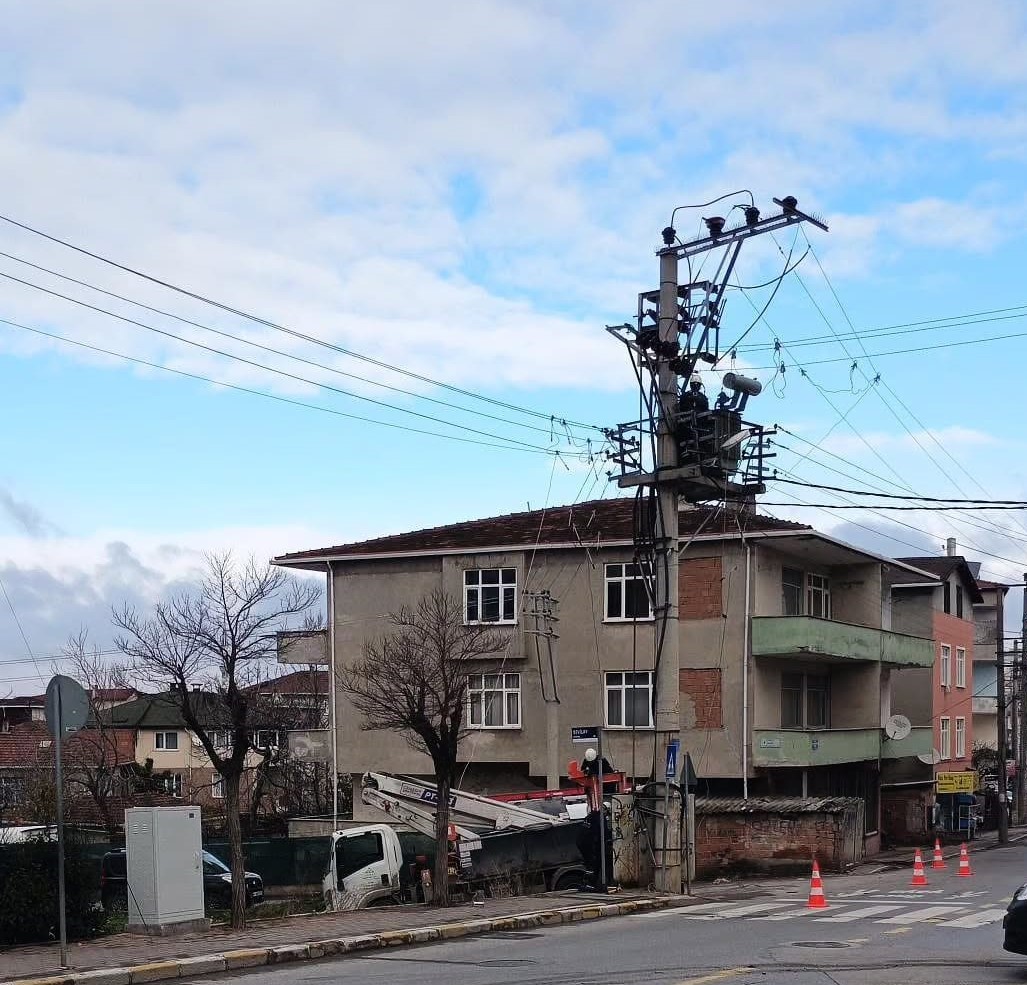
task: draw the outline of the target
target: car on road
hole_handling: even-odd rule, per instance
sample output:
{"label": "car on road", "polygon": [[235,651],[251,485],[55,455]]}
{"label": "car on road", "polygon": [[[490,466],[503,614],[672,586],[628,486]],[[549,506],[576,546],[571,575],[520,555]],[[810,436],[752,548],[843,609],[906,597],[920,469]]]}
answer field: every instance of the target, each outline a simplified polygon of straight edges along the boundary
{"label": "car on road", "polygon": [[1027,954],[1027,883],[1018,889],[1009,904],[1003,921],[1004,935],[1004,949],[1018,954]]}
{"label": "car on road", "polygon": [[[105,911],[125,910],[127,905],[127,858],[125,848],[106,853],[101,860],[101,903]],[[229,908],[231,904],[231,875],[229,867],[221,860],[207,851],[203,851],[203,878],[205,906],[209,908]],[[245,875],[246,889],[246,905],[251,906],[264,900],[264,887],[262,878],[259,874],[247,871]]]}

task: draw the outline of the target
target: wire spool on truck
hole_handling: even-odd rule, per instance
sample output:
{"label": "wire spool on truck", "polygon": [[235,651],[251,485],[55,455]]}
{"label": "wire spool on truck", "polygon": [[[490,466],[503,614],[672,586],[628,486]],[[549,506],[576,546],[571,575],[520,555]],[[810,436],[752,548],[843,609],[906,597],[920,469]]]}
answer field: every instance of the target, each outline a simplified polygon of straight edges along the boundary
{"label": "wire spool on truck", "polygon": [[[587,807],[582,796],[546,803],[559,814],[451,789],[450,878],[452,888],[469,892],[483,890],[487,895],[494,883],[559,890],[579,888],[590,878],[577,845]],[[410,831],[399,831],[391,824],[369,824],[333,833],[328,869],[323,882],[325,901],[330,910],[349,910],[396,902],[414,902],[430,896],[430,888],[422,884],[422,873],[430,873],[435,849],[435,808],[438,792],[433,784],[407,777],[373,771],[363,777],[361,801],[377,808]]]}

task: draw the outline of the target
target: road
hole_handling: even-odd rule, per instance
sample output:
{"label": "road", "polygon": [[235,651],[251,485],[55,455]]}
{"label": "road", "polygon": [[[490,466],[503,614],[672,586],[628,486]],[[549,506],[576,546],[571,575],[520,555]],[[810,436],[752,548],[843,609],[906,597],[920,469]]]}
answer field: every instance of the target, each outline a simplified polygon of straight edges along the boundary
{"label": "road", "polygon": [[962,985],[1027,983],[1027,960],[1002,951],[1001,919],[1013,891],[1027,880],[1027,845],[1015,845],[973,855],[974,877],[958,879],[954,859],[943,873],[928,869],[929,887],[910,890],[910,869],[824,878],[828,910],[807,910],[805,882],[764,883],[750,892],[693,907],[529,932],[514,932],[234,975],[249,985],[569,985],[632,985],[643,982],[661,985],[868,985]]}

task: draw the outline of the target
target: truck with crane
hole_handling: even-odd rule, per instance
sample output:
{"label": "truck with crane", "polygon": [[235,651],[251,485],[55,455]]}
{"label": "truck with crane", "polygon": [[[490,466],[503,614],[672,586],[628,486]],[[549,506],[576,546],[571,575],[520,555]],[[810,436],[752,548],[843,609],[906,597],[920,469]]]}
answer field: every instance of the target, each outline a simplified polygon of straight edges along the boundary
{"label": "truck with crane", "polygon": [[[563,890],[584,887],[591,877],[578,847],[585,817],[598,801],[598,793],[587,788],[491,798],[456,789],[450,791],[451,822],[449,832],[451,887],[470,893],[490,891],[496,884]],[[323,884],[325,902],[330,910],[358,909],[385,903],[413,902],[430,897],[426,874],[431,872],[435,848],[435,811],[438,795],[435,785],[417,778],[371,771],[363,776],[361,800],[385,813],[394,822],[359,826],[333,832],[328,867]]]}

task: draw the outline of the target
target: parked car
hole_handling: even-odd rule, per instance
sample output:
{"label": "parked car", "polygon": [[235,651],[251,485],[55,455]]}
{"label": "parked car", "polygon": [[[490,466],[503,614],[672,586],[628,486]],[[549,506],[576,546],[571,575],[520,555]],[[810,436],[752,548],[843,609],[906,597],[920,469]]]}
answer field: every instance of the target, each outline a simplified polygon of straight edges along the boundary
{"label": "parked car", "polygon": [[1004,938],[1003,949],[1019,954],[1027,954],[1027,885],[1023,885],[1015,893],[1007,908],[1007,912],[1003,920]]}
{"label": "parked car", "polygon": [[[124,910],[127,906],[127,858],[125,848],[106,853],[101,860],[101,902],[105,911]],[[229,867],[210,852],[203,851],[203,878],[205,906],[211,908],[228,908],[231,904],[231,875]],[[263,880],[259,874],[247,871],[245,875],[247,907],[264,900]]]}

